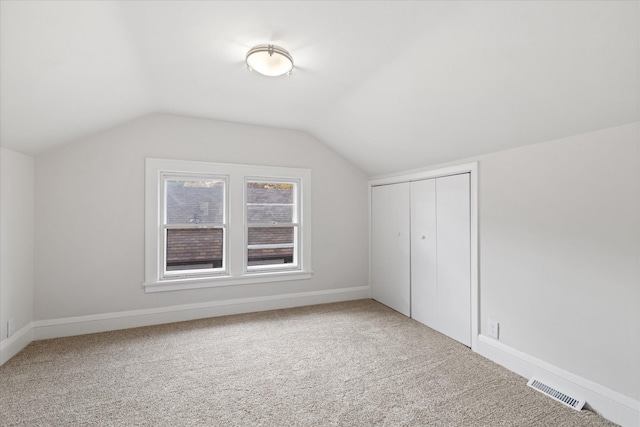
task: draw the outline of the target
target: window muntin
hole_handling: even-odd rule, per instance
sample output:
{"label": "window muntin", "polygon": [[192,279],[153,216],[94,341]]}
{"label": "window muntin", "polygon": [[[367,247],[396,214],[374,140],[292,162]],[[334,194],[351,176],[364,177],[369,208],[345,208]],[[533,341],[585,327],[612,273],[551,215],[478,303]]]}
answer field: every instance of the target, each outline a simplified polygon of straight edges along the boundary
{"label": "window muntin", "polygon": [[161,241],[163,249],[162,263],[162,278],[186,277],[226,273],[226,250],[227,246],[226,235],[226,197],[227,177],[201,174],[182,175],[163,174],[163,196]]}
{"label": "window muntin", "polygon": [[299,180],[271,180],[255,178],[247,178],[245,187],[246,223],[246,245],[245,268],[247,272],[282,270],[294,270],[299,269],[299,243],[300,239],[299,208]]}

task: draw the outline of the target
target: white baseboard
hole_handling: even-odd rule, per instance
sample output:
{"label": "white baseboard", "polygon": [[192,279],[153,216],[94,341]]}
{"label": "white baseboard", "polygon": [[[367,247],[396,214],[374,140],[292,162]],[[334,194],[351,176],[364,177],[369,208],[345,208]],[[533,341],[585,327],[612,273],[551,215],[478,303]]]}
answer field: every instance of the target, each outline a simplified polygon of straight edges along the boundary
{"label": "white baseboard", "polygon": [[247,298],[180,305],[149,309],[144,309],[37,321],[33,321],[33,339],[37,340],[131,328],[212,317],[295,307],[360,299],[370,298],[369,286],[356,287]]}
{"label": "white baseboard", "polygon": [[11,337],[1,341],[0,344],[0,366],[5,363],[28,345],[33,340],[32,323],[30,322],[19,330]]}
{"label": "white baseboard", "polygon": [[600,414],[607,419],[623,426],[635,427],[640,426],[640,402],[579,376],[566,371],[481,334],[478,338],[478,353],[487,358],[528,379],[534,376],[540,380],[565,391],[569,394],[584,398],[587,402],[589,408]]}

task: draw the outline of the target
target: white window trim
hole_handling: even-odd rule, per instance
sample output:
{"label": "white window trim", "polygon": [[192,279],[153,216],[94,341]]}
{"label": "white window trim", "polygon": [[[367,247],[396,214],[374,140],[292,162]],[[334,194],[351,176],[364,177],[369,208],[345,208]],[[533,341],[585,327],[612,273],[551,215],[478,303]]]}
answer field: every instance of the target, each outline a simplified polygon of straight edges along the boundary
{"label": "white window trim", "polygon": [[[145,281],[143,285],[146,293],[200,288],[310,279],[313,273],[311,259],[311,169],[217,163],[147,158],[145,164]],[[198,277],[163,278],[163,269],[161,251],[164,251],[159,230],[163,227],[161,211],[163,207],[163,174],[204,174],[228,177],[226,192],[227,210],[226,226],[227,236],[227,270],[226,274]],[[245,180],[249,178],[262,177],[271,181],[299,181],[299,231],[300,235],[298,267],[294,270],[260,271],[252,270],[246,273],[245,198]]]}

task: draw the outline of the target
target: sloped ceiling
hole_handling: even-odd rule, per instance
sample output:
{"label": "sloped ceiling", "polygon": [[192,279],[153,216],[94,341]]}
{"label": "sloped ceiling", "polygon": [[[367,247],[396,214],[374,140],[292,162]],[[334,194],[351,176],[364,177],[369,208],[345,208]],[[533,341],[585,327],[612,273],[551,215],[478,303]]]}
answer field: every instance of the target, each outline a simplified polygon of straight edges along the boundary
{"label": "sloped ceiling", "polygon": [[[301,130],[313,135],[371,175],[409,169],[627,123],[639,120],[640,92],[640,1],[542,1],[538,2],[376,1],[223,2],[219,1],[2,1],[0,13],[0,138],[2,146],[33,155],[150,113],[161,112]],[[291,77],[267,78],[246,70],[243,57],[252,45],[270,42],[287,48],[293,55],[297,67]]]}

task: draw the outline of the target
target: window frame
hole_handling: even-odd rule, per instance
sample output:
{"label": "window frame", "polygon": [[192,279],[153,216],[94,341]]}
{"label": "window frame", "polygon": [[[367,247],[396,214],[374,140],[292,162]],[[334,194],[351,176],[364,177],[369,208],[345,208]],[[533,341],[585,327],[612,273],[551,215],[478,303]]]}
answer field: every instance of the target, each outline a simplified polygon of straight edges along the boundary
{"label": "window frame", "polygon": [[[179,160],[148,158],[145,161],[145,280],[143,287],[146,293],[164,291],[172,291],[199,288],[215,287],[310,279],[313,273],[311,260],[311,169],[297,168],[234,164]],[[227,178],[225,189],[225,236],[226,248],[225,271],[214,274],[164,275],[164,238],[160,235],[163,224],[164,192],[164,176],[190,176],[199,178],[204,175]],[[246,186],[247,178],[265,180],[272,182],[298,182],[298,266],[294,269],[248,269],[247,245]]]}

